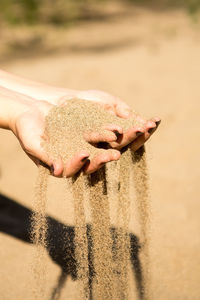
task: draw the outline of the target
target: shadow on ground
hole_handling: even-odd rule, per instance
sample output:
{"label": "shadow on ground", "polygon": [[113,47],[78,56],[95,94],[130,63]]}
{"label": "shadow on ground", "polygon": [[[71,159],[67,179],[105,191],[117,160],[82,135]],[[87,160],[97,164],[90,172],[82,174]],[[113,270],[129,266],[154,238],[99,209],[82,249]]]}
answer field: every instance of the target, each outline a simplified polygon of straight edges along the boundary
{"label": "shadow on ground", "polygon": [[[74,236],[75,234],[73,226],[68,226],[49,216],[47,216],[48,229],[47,234],[47,251],[51,258],[60,268],[61,272],[56,285],[52,292],[51,300],[58,300],[61,294],[62,289],[70,275],[73,280],[77,280],[77,265],[75,257],[75,251]],[[31,221],[32,211],[24,206],[2,194],[0,194],[0,231],[28,243],[32,243],[31,236]],[[143,285],[141,265],[139,258],[139,252],[140,248],[138,238],[130,232],[129,236],[130,238],[131,250],[130,257],[132,268],[136,280],[138,295],[139,300],[143,300]],[[92,300],[92,283],[94,275],[91,230],[91,225],[88,224],[87,227],[89,272],[90,296],[90,300]],[[117,235],[116,228],[112,227],[111,230],[113,242],[113,247],[115,247],[116,233]]]}

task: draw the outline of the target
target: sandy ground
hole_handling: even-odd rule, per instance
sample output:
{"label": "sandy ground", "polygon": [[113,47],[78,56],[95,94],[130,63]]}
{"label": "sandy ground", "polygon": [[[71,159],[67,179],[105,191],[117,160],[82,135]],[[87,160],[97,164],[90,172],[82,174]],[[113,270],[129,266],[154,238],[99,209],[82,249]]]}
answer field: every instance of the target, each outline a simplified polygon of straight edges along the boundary
{"label": "sandy ground", "polygon": [[[136,110],[148,117],[155,115],[161,116],[162,122],[159,130],[147,146],[151,183],[151,195],[153,211],[152,246],[152,300],[200,300],[200,223],[199,218],[200,204],[199,199],[200,195],[199,134],[200,90],[199,82],[200,76],[200,46],[199,25],[193,23],[191,19],[182,12],[135,11],[110,20],[92,22],[58,33],[58,39],[62,32],[63,38],[69,46],[45,55],[39,53],[32,57],[3,62],[1,67],[12,72],[51,84],[80,89],[102,89],[119,96]],[[0,130],[0,165],[1,169],[0,184],[0,191],[31,209],[32,205],[34,187],[37,171],[35,167],[22,151],[15,137],[9,132]],[[5,300],[16,300],[29,299],[32,279],[30,273],[33,247],[1,232],[0,262],[0,299]],[[64,190],[60,179],[51,179],[48,210],[49,214],[68,224],[73,224],[72,200],[63,200]],[[49,277],[48,290],[55,286],[57,277],[60,272],[59,267],[48,258]],[[60,299],[75,299],[73,282],[68,279]],[[134,221],[130,225],[130,231],[135,231]]]}

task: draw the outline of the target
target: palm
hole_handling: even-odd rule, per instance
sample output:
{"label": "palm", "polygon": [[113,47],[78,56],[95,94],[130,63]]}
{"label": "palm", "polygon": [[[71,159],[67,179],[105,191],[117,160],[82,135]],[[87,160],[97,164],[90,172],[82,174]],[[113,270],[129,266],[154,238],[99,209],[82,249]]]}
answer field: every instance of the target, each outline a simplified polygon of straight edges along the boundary
{"label": "palm", "polygon": [[[80,170],[84,165],[86,161],[84,159],[89,157],[90,153],[87,151],[81,149],[74,157],[65,164],[63,163],[62,159],[54,160],[46,154],[42,146],[42,145],[48,138],[45,134],[45,118],[49,111],[53,106],[53,105],[43,101],[38,101],[30,110],[22,114],[18,119],[16,123],[16,134],[24,151],[37,165],[41,164],[45,164],[47,168],[54,169],[53,174],[56,176],[64,176],[68,177],[72,176]],[[119,151],[115,150],[109,151],[105,151],[94,158],[87,164],[86,173],[91,173],[97,170],[102,164],[107,162],[113,160],[119,159],[120,155]],[[95,138],[95,134],[92,133],[86,137],[89,142]],[[95,141],[100,142],[102,138],[97,137]]]}
{"label": "palm", "polygon": [[[45,118],[49,111],[54,106],[46,101],[35,101],[34,105],[29,110],[19,117],[16,123],[16,134],[23,149],[30,158],[38,165],[42,163],[53,170],[53,176],[65,176],[67,177],[72,176],[80,170],[86,163],[85,172],[88,174],[93,172],[100,168],[105,163],[114,160],[119,159],[120,155],[119,150],[129,144],[132,144],[132,149],[136,150],[144,144],[155,130],[160,122],[160,118],[155,118],[149,121],[147,121],[138,116],[142,125],[143,126],[135,126],[129,129],[124,133],[122,129],[112,126],[108,129],[113,132],[117,131],[121,134],[118,139],[108,141],[111,147],[117,150],[104,152],[90,161],[86,160],[91,154],[82,149],[69,161],[65,165],[61,159],[54,161],[50,158],[47,155],[43,149],[42,144],[48,137],[44,135],[45,129]],[[85,92],[79,92],[73,96],[84,99],[97,102],[103,105],[105,109],[120,117],[127,117],[127,111],[129,114],[129,109],[127,105],[119,99],[100,91],[87,91]],[[58,97],[60,96],[55,96],[54,104],[61,105],[66,104],[70,97],[66,96]],[[92,134],[87,137],[88,142],[101,142],[101,137],[97,135]]]}
{"label": "palm", "polygon": [[45,117],[53,105],[43,101],[39,101],[30,110],[25,113],[18,119],[16,124],[17,136],[23,149],[28,156],[38,165],[40,161],[44,161],[45,163],[49,164],[48,159],[45,154],[42,147],[42,143],[44,142],[45,136],[44,134],[45,130]]}

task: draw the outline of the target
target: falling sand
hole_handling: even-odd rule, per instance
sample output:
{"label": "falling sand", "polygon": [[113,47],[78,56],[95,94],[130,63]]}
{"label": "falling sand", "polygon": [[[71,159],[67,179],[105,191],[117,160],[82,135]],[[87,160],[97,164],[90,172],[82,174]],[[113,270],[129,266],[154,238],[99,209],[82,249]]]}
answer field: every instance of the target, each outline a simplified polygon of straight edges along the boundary
{"label": "falling sand", "polygon": [[[131,178],[134,178],[134,183],[141,235],[142,249],[141,253],[143,282],[142,287],[138,294],[138,299],[148,299],[149,291],[149,215],[148,180],[144,147],[133,154],[129,146],[122,154],[118,162],[107,164],[93,174],[86,176],[81,171],[72,178],[67,180],[70,184],[73,193],[75,232],[75,256],[77,265],[78,291],[77,299],[84,300],[88,299],[101,300],[129,300],[129,275],[130,248],[129,225],[131,200],[130,193]],[[116,117],[105,110],[99,105],[93,102],[78,99],[68,100],[66,106],[55,107],[51,110],[46,118],[46,129],[45,133],[48,138],[44,145],[45,150],[51,159],[55,160],[61,157],[65,164],[75,154],[82,150],[87,150],[90,154],[89,160],[102,153],[111,153],[115,158],[116,150],[108,148],[108,143],[92,144],[87,141],[92,131],[98,133],[105,142],[112,138],[114,133],[107,129],[109,124],[114,124],[122,127],[124,131],[132,126],[137,125],[135,115],[129,120]],[[47,186],[48,169],[40,165],[36,191],[35,212],[33,218],[33,240],[36,245],[36,254],[34,264],[34,271],[37,282],[35,294],[35,299],[46,299],[45,290],[45,269],[44,250],[46,246],[46,233],[47,227],[45,219],[46,194]],[[116,211],[116,223],[113,231],[110,212],[112,199],[109,198],[108,187],[111,182],[117,180],[118,185],[116,191],[117,198],[115,203]],[[88,232],[86,210],[86,197],[89,191],[88,201],[91,218],[91,227],[90,234]],[[113,175],[109,175],[109,169],[115,168]],[[90,250],[92,254],[92,263],[89,259]],[[91,244],[88,239],[89,235],[91,239]],[[93,245],[90,249],[88,244]]]}
{"label": "falling sand", "polygon": [[45,253],[45,249],[47,245],[46,240],[47,224],[45,215],[46,213],[46,200],[47,182],[47,178],[48,174],[43,166],[40,166],[39,169],[38,179],[37,179],[35,195],[34,208],[34,213],[32,217],[32,225],[33,229],[31,235],[32,233],[32,240],[35,245],[34,262],[32,267],[35,275],[35,285],[33,285],[34,289],[33,291],[34,299],[38,300],[45,298],[46,276]]}

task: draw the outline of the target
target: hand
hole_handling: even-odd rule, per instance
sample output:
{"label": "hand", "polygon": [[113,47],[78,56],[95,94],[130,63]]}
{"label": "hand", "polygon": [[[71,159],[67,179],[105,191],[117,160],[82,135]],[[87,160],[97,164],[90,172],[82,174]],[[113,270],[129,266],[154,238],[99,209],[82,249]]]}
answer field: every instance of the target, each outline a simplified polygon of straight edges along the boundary
{"label": "hand", "polygon": [[[94,90],[90,90],[86,91],[74,91],[66,92],[67,94],[65,96],[57,97],[55,93],[54,104],[61,105],[67,103],[67,100],[74,97],[86,100],[98,102],[98,103],[103,105],[105,109],[109,111],[113,114],[119,117],[124,118],[130,118],[133,113],[128,105],[117,97],[114,96],[102,91]],[[117,141],[111,142],[109,143],[112,148],[120,150],[124,147],[130,144],[133,151],[138,150],[151,136],[155,132],[159,125],[161,121],[159,117],[155,117],[149,120],[146,120],[139,115],[135,114],[136,122],[142,125],[138,126],[135,126],[129,129],[124,133],[121,129],[121,133],[118,137]],[[53,94],[50,95],[54,98]],[[62,91],[63,94],[63,88]],[[58,90],[57,93],[58,96]]]}
{"label": "hand", "polygon": [[[61,158],[55,161],[50,158],[45,152],[42,146],[43,142],[48,140],[48,137],[44,135],[45,123],[45,117],[53,106],[53,105],[45,101],[30,101],[32,102],[27,102],[27,106],[25,110],[23,106],[23,112],[16,115],[15,120],[12,121],[12,130],[18,139],[22,147],[25,152],[34,162],[37,166],[41,164],[50,169],[52,175],[59,177],[63,176],[68,177],[75,175],[87,162],[87,168],[85,168],[85,173],[88,174],[94,172],[107,162],[119,159],[121,153],[117,150],[105,150],[91,160],[89,164],[87,159],[91,154],[83,149],[82,149],[70,160],[65,164],[63,162]],[[92,133],[87,138],[87,142],[92,142],[94,137]],[[116,139],[114,133],[112,138],[109,140],[113,141]],[[97,142],[102,140],[97,138]]]}
{"label": "hand", "polygon": [[[79,98],[98,102],[102,104],[108,110],[118,116],[124,118],[128,118],[130,115],[130,107],[118,98],[102,91],[94,90],[83,91],[73,90],[51,86],[42,83],[31,81],[25,78],[20,77],[1,70],[0,71],[0,84],[6,88],[34,98],[34,99],[41,100],[45,99],[47,101],[52,104],[57,105],[61,104],[69,99],[74,98]],[[121,149],[128,144],[132,143],[133,150],[136,150],[142,146],[156,130],[160,122],[160,118],[154,118],[148,121],[143,119],[139,116],[136,116],[142,125],[143,126],[130,128],[127,132],[123,132],[121,136],[119,136],[117,143],[113,143],[111,146],[117,149]]]}
{"label": "hand", "polygon": [[[41,107],[41,99],[45,99],[49,105],[59,105],[65,103],[72,98],[79,98],[97,102],[102,104],[104,108],[119,117],[123,118],[127,118],[131,116],[130,108],[118,98],[104,92],[95,90],[83,91],[70,90],[63,88],[54,87],[24,79],[2,71],[0,71],[0,81],[4,87],[3,96],[1,100],[6,101],[5,105],[3,103],[3,114],[0,115],[0,127],[4,128],[8,128],[8,120],[12,118],[13,112],[18,112],[18,105],[15,110],[15,96],[19,99],[24,98],[30,98],[35,104],[32,106],[31,111],[27,108],[26,114],[29,110],[30,120],[30,124],[26,127],[26,121],[28,123],[28,119],[24,113],[18,120],[16,126],[12,126],[24,150],[35,162],[37,165],[41,161],[46,162],[50,168],[50,163],[42,152],[40,141],[41,143],[44,127],[44,112],[38,112],[38,106],[36,110],[36,102],[40,103]],[[130,143],[134,152],[143,145],[157,128],[160,122],[160,118],[154,118],[148,121],[137,115],[135,117],[142,126],[135,126],[130,128],[124,132],[118,128],[119,133],[117,140],[111,141],[109,143],[111,147],[117,150],[120,150]],[[115,157],[110,156],[109,152],[106,157],[98,156],[98,160],[94,160],[88,165],[86,169],[88,172],[92,172],[97,169],[98,169],[101,164],[111,160],[119,158],[119,152],[115,152]],[[63,170],[67,170],[71,169],[63,165],[61,168],[62,162],[51,165],[55,175],[62,174]],[[80,163],[80,155],[78,152],[78,157],[72,161],[70,166],[75,172],[74,165],[79,169]],[[6,95],[9,97],[5,97],[5,93],[16,93],[10,106],[8,105],[13,95]],[[5,106],[8,106],[8,112],[5,111]],[[34,135],[32,141],[31,140],[30,135]],[[27,99],[24,99],[24,107]],[[65,176],[69,176],[67,171]],[[35,112],[35,116],[32,110],[32,108]],[[21,94],[15,92],[17,91],[21,93]]]}
{"label": "hand", "polygon": [[[102,91],[94,90],[83,91],[73,90],[51,86],[44,84],[36,82],[8,73],[4,71],[0,70],[0,84],[6,88],[34,98],[34,99],[41,100],[45,99],[47,101],[52,104],[57,105],[61,104],[69,99],[74,98],[79,98],[98,102],[102,104],[106,109],[118,116],[122,118],[128,118],[130,115],[130,110],[129,106],[122,101],[120,99]],[[142,146],[149,138],[156,129],[160,122],[160,118],[154,118],[148,121],[143,119],[139,116],[136,116],[142,125],[143,126],[130,128],[128,131],[122,133],[122,135],[118,137],[117,143],[113,143],[111,146],[117,149],[121,149],[128,144],[132,143],[133,150],[136,150]]]}

